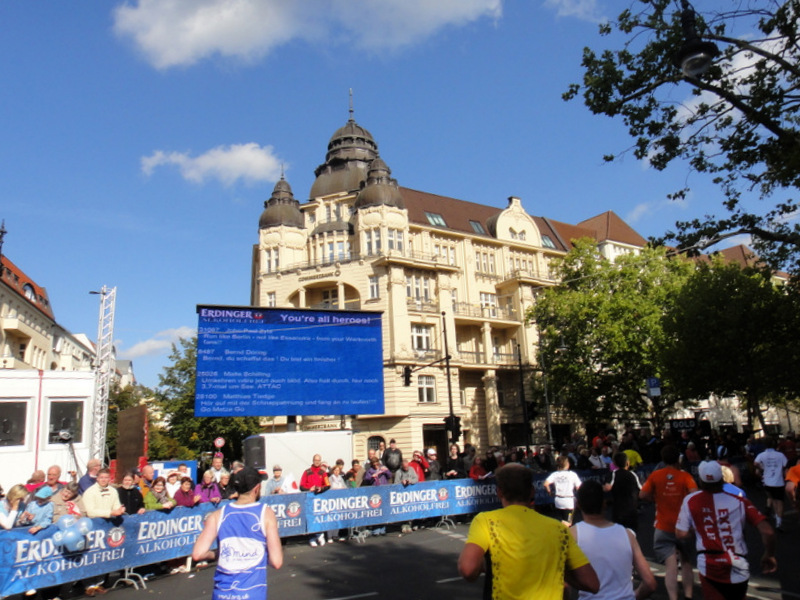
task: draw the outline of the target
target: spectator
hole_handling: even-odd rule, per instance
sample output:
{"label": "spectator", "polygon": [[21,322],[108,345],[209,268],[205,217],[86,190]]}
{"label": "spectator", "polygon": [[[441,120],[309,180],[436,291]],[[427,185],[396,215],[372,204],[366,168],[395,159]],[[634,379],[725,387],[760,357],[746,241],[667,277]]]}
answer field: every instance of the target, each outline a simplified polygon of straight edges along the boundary
{"label": "spectator", "polygon": [[449,446],[450,452],[447,459],[445,467],[445,479],[454,479],[467,478],[467,471],[465,468],[463,458],[460,454],[458,445],[454,443]]}
{"label": "spectator", "polygon": [[62,489],[67,483],[59,480],[63,471],[59,465],[53,465],[48,468],[46,478],[45,484],[50,487],[54,494]]}
{"label": "spectator", "polygon": [[428,465],[425,474],[426,480],[442,480],[443,478],[441,471],[441,467],[437,457],[437,451],[433,448],[429,448],[427,451],[427,461]]}
{"label": "spectator", "polygon": [[589,461],[591,469],[606,469],[607,465],[600,456],[600,452],[597,447],[593,446],[590,449]]}
{"label": "spectator", "polygon": [[121,504],[117,490],[110,485],[110,472],[107,468],[102,468],[97,471],[95,483],[86,490],[82,497],[86,511],[87,516],[91,518],[101,517],[102,518],[108,518],[121,516],[125,511],[125,507]]}
{"label": "spectator", "polygon": [[174,494],[180,487],[180,474],[176,471],[172,471],[167,474],[166,480],[166,490],[170,498],[174,498]]}
{"label": "spectator", "polygon": [[[383,455],[386,449],[386,443],[381,439],[377,450],[375,450],[375,455],[381,460],[383,459]],[[368,464],[371,464],[371,457],[368,451]]]}
{"label": "spectator", "polygon": [[81,496],[95,483],[99,472],[102,467],[102,463],[99,459],[93,458],[87,462],[87,469],[85,474],[79,480],[79,492]]}
{"label": "spectator", "polygon": [[149,464],[142,467],[140,479],[138,483],[140,490],[143,496],[144,497],[150,489],[153,484],[155,477],[155,470],[152,465]]}
{"label": "spectator", "polygon": [[410,461],[406,458],[404,458],[399,469],[395,472],[393,482],[396,484],[402,484],[404,487],[409,485],[418,483],[419,481],[416,471],[410,467]]}
{"label": "spectator", "polygon": [[638,504],[641,485],[637,476],[630,471],[630,464],[626,452],[619,452],[613,458],[618,469],[609,475],[610,479],[602,488],[607,492],[611,492],[612,502],[612,521],[634,532],[638,532]]}
{"label": "spectator", "polygon": [[345,489],[348,487],[342,474],[342,470],[341,466],[337,462],[334,466],[331,472],[328,477],[329,481],[330,489]]}
{"label": "spectator", "polygon": [[190,477],[184,476],[180,481],[180,487],[173,497],[176,503],[176,506],[181,506],[190,508],[196,505],[200,500],[199,494],[195,494],[193,487],[193,482]]}
{"label": "spectator", "polygon": [[[656,589],[656,581],[633,533],[620,524],[613,523],[605,519],[603,488],[599,482],[588,479],[577,492],[577,501],[584,520],[570,528],[570,533],[589,560],[600,580],[600,590],[596,595],[581,591],[578,596],[579,600],[597,599],[622,600],[648,598]],[[634,592],[632,584],[632,575],[635,568],[642,582]],[[627,472],[620,467],[618,473]]]}
{"label": "spectator", "polygon": [[539,469],[548,473],[555,471],[555,465],[551,455],[549,446],[540,446],[538,451],[534,459],[534,465]]}
{"label": "spectator", "polygon": [[125,507],[125,513],[129,515],[142,514],[145,512],[144,498],[139,488],[135,484],[135,478],[133,472],[128,472],[124,474],[121,485],[117,490],[121,504]]}
{"label": "spectator", "polygon": [[195,488],[195,495],[200,496],[199,503],[210,502],[217,504],[222,498],[221,491],[218,484],[214,478],[214,474],[210,468],[204,472],[202,480]]}
{"label": "spectator", "polygon": [[391,471],[376,457],[372,458],[372,463],[365,473],[364,478],[364,482],[370,485],[388,485],[391,481]]}
{"label": "spectator", "polygon": [[237,498],[237,493],[234,488],[231,482],[231,474],[226,473],[221,475],[219,485],[222,500],[228,500]]}
{"label": "spectator", "polygon": [[11,488],[5,498],[0,501],[0,527],[8,530],[14,527],[21,509],[23,509],[22,502],[28,493],[24,485],[18,484]]}
{"label": "spectator", "polygon": [[35,492],[38,488],[45,484],[46,476],[44,471],[40,470],[34,471],[29,479],[24,486],[29,493]]}
{"label": "spectator", "polygon": [[273,477],[262,484],[262,495],[290,493],[298,491],[298,486],[291,474],[284,474],[282,467],[277,464],[273,466]]}
{"label": "spectator", "polygon": [[391,471],[392,475],[399,469],[402,463],[402,452],[397,447],[395,439],[390,439],[389,448],[384,450],[381,459],[382,463]]}
{"label": "spectator", "polygon": [[43,485],[38,488],[34,494],[33,501],[28,503],[22,516],[22,521],[31,526],[28,530],[29,533],[34,534],[53,523],[54,507],[50,500],[53,495],[52,489],[47,485]]}
{"label": "spectator", "polygon": [[[310,492],[317,494],[322,493],[329,489],[330,485],[326,468],[323,467],[321,456],[317,454],[312,457],[312,466],[303,472],[300,483],[300,490]],[[326,542],[325,532],[317,534],[312,534],[310,541],[311,547],[324,546]]]}
{"label": "spectator", "polygon": [[485,479],[489,474],[484,466],[484,462],[481,456],[476,456],[470,469],[469,473],[469,477],[474,480],[477,481]]}
{"label": "spectator", "polygon": [[223,454],[219,452],[214,454],[212,460],[212,464],[210,468],[207,472],[210,471],[215,482],[219,483],[221,475],[224,473],[229,473],[223,466]]}
{"label": "spectator", "polygon": [[360,486],[363,480],[364,472],[358,459],[353,459],[351,463],[351,469],[345,474],[344,478],[349,487],[355,488]]}
{"label": "spectator", "polygon": [[409,464],[411,468],[415,470],[419,482],[425,482],[425,473],[429,466],[428,462],[421,451],[417,450],[413,452],[412,459]]}
{"label": "spectator", "polygon": [[153,482],[152,486],[148,492],[144,495],[144,505],[146,510],[168,510],[175,506],[175,500],[169,496],[166,490],[166,480],[162,477],[157,477]]}
{"label": "spectator", "polygon": [[[85,516],[86,512],[81,498],[78,493],[79,487],[78,482],[72,481],[65,485],[58,493],[54,494],[52,501],[54,509],[53,522],[57,522],[63,516],[68,514],[78,518]],[[138,501],[142,500],[140,493]],[[137,494],[139,490],[135,490]]]}
{"label": "spectator", "polygon": [[574,471],[569,470],[569,458],[565,455],[561,455],[556,459],[557,471],[552,473],[545,479],[544,486],[547,493],[555,496],[555,507],[558,519],[571,525],[574,508],[574,496],[575,490],[580,489],[581,481]]}
{"label": "spectator", "polygon": [[244,463],[240,461],[233,461],[231,465],[231,470],[234,474],[244,468]]}

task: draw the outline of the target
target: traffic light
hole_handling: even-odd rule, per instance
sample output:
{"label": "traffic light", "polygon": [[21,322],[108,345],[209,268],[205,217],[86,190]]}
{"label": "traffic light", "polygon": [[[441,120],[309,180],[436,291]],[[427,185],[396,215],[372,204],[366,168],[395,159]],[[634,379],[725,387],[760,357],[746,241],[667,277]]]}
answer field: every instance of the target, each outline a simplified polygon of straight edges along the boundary
{"label": "traffic light", "polygon": [[412,368],[409,366],[405,366],[403,370],[403,378],[404,386],[410,386],[411,384]]}
{"label": "traffic light", "polygon": [[450,439],[452,443],[455,443],[461,435],[461,427],[460,423],[461,419],[459,416],[448,416],[444,418],[445,427],[448,432],[450,432]]}

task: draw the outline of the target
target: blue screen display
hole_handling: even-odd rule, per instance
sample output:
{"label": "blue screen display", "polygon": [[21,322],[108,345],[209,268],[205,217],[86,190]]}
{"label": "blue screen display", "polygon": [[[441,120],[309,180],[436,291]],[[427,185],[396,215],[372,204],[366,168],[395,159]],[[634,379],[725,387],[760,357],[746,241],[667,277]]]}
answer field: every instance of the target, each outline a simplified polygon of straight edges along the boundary
{"label": "blue screen display", "polygon": [[381,313],[364,311],[316,310],[213,306],[198,306],[198,336],[195,416],[248,416],[384,414]]}

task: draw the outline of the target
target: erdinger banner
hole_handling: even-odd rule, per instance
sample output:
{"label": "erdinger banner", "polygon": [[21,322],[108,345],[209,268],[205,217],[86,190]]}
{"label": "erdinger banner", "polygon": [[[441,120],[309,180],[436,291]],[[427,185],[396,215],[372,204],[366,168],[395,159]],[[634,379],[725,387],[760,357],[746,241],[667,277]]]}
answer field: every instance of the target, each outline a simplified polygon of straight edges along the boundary
{"label": "erdinger banner", "polygon": [[55,543],[54,536],[59,529],[53,525],[33,535],[27,533],[27,528],[16,528],[2,533],[0,548],[0,597],[107,573],[129,567],[151,564],[189,555],[195,540],[203,528],[204,517],[216,508],[210,504],[203,504],[191,509],[180,507],[167,512],[156,511],[114,519],[92,519],[93,529],[86,534],[86,546],[82,551],[71,552]]}
{"label": "erdinger banner", "polygon": [[471,513],[501,507],[496,495],[496,487],[493,481],[478,483],[468,479],[424,482],[407,486],[393,485],[329,491],[316,495],[308,494],[306,498],[307,532],[319,532],[337,528],[364,526],[451,515]]}
{"label": "erdinger banner", "polygon": [[[91,519],[91,525],[80,544],[81,550],[70,552],[63,543],[57,544],[59,528],[54,525],[31,535],[25,527],[0,532],[0,597],[122,570],[188,556],[206,518],[217,506],[206,502],[193,508],[178,507],[168,511],[149,511],[144,514],[114,519]],[[493,478],[478,482],[468,479],[431,481],[407,486],[393,485],[329,491],[320,494],[302,493],[272,495],[263,499],[275,511],[281,538],[334,529],[375,525],[451,515],[474,513],[500,507]],[[543,490],[544,475],[538,474],[534,476],[535,503],[541,505],[552,503],[554,499]],[[605,476],[594,471],[578,472],[582,480]]]}

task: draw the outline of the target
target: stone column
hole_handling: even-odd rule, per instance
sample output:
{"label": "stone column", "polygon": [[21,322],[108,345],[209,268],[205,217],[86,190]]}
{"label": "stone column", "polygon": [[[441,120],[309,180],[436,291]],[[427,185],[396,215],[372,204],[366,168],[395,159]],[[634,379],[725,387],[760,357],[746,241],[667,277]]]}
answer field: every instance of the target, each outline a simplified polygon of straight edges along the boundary
{"label": "stone column", "polygon": [[488,445],[502,445],[501,420],[501,413],[498,399],[497,386],[497,379],[495,370],[488,369],[482,379],[484,384],[485,396],[485,405],[486,421],[488,440]]}

